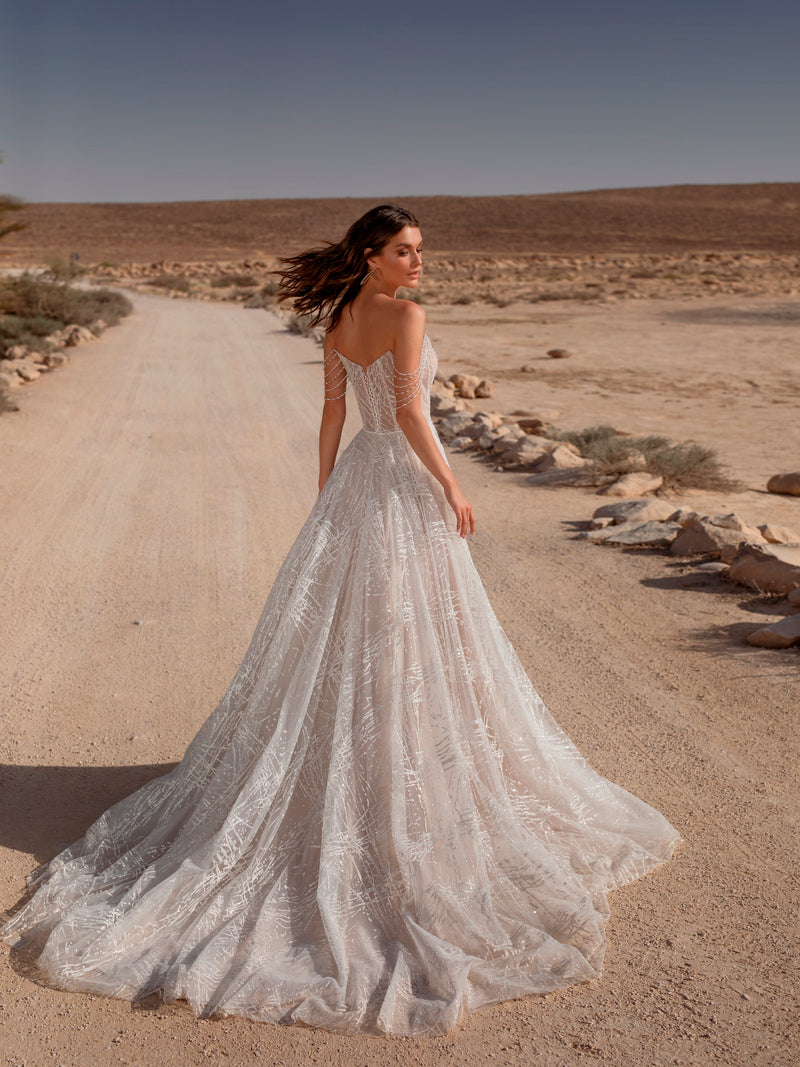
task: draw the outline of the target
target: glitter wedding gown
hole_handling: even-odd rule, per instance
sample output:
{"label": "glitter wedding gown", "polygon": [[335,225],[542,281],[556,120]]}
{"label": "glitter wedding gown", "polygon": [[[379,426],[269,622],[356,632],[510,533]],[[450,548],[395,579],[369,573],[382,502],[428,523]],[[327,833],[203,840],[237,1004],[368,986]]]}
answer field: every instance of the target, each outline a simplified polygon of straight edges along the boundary
{"label": "glitter wedding gown", "polygon": [[4,925],[3,938],[35,955],[48,980],[62,988],[136,999],[158,991],[165,1001],[185,999],[199,1015],[231,1014],[342,1030],[412,1034],[444,1032],[481,1006],[531,993],[543,993],[599,975],[605,945],[606,891],[634,880],[668,858],[680,837],[659,811],[594,772],[548,713],[495,616],[441,487],[413,452],[395,418],[400,395],[429,394],[437,359],[426,336],[417,377],[397,374],[390,350],[366,368],[334,352],[328,356],[357,397],[364,427],[345,448],[278,573],[248,650],[220,704],[202,727],[176,768],[107,810],[78,842],[30,876],[33,897]]}

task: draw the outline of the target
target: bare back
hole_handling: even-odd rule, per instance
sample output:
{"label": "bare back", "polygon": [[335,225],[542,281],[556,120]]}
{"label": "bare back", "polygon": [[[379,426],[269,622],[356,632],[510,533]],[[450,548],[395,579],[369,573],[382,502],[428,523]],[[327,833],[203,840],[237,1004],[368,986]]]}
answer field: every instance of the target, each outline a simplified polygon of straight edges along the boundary
{"label": "bare back", "polygon": [[383,294],[362,294],[346,306],[335,329],[328,333],[326,347],[331,346],[348,359],[365,367],[372,363],[394,347],[401,313],[407,302],[394,299]]}

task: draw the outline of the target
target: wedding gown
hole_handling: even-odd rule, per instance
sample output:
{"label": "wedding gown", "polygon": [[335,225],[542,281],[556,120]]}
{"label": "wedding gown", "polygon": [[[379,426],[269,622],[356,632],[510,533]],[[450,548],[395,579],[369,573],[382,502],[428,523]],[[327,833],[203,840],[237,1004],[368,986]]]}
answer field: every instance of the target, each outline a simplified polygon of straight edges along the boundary
{"label": "wedding gown", "polygon": [[[184,998],[199,1015],[236,1014],[259,1020],[296,1021],[337,1030],[415,1034],[444,1032],[481,1006],[531,993],[543,993],[599,975],[605,945],[606,891],[637,879],[670,856],[679,834],[657,810],[594,772],[547,712],[498,622],[440,487],[410,447],[395,418],[398,392],[408,388],[389,351],[365,368],[333,352],[358,401],[364,426],[344,450],[278,573],[248,650],[226,693],[175,769],[108,809],[80,840],[29,877],[34,896],[3,927],[4,939],[37,955],[40,969],[58,987],[136,999],[158,991],[165,1001]],[[435,350],[425,337],[417,386],[427,401],[436,368]]]}

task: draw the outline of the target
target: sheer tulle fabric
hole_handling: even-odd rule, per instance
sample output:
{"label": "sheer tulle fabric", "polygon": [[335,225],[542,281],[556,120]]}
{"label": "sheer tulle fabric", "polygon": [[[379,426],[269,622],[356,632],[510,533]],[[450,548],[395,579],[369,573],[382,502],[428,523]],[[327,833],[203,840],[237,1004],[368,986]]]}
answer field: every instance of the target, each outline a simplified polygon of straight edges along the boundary
{"label": "sheer tulle fabric", "polygon": [[[200,1015],[230,1012],[260,1020],[297,1021],[333,1029],[415,1034],[444,1032],[476,1008],[529,993],[542,993],[598,975],[603,957],[607,890],[629,882],[668,858],[679,836],[659,812],[594,772],[546,711],[493,612],[441,488],[416,457],[396,423],[394,359],[389,351],[366,369],[335,353],[358,399],[364,426],[342,454],[278,573],[247,653],[220,705],[203,726],[176,769],[109,809],[78,842],[33,875],[34,896],[3,928],[5,940],[35,952],[46,976],[60,987],[135,999],[159,991],[167,1001],[184,997]],[[426,337],[418,379],[424,396],[429,393],[437,359]]]}

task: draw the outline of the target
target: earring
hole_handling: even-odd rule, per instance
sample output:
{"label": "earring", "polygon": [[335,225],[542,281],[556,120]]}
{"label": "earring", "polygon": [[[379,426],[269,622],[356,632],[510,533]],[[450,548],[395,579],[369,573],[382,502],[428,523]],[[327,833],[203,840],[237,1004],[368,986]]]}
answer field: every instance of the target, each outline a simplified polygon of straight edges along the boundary
{"label": "earring", "polygon": [[375,268],[371,269],[365,276],[360,283],[360,286],[363,286],[367,282],[371,275],[375,273]]}

